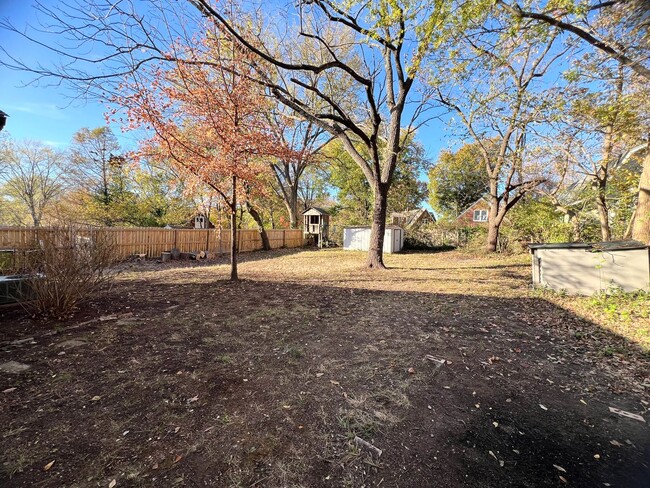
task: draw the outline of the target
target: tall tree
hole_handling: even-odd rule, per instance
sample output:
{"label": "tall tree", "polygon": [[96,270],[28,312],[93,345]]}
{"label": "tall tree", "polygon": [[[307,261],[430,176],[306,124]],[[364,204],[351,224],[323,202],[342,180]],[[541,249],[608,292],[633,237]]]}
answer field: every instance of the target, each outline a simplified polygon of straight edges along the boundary
{"label": "tall tree", "polygon": [[161,63],[153,70],[144,69],[132,76],[123,93],[113,98],[113,104],[128,108],[128,120],[122,122],[131,128],[144,126],[154,132],[152,137],[141,143],[140,154],[152,159],[159,158],[171,162],[181,171],[207,185],[223,198],[230,211],[231,219],[231,280],[237,280],[237,211],[244,204],[251,214],[250,195],[259,189],[259,175],[268,168],[262,157],[278,152],[278,145],[268,127],[266,112],[268,106],[258,85],[251,82],[245,61],[232,49],[232,40],[209,33],[201,42],[191,46],[183,46],[185,61],[179,61],[174,64]]}
{"label": "tall tree", "polygon": [[282,198],[287,210],[290,228],[296,228],[300,199],[300,190],[306,188],[302,178],[306,170],[317,162],[318,153],[325,141],[322,141],[323,130],[316,126],[311,121],[293,120],[286,115],[281,113],[276,113],[270,122],[270,126],[284,146],[291,149],[283,157],[270,160],[270,165],[276,182],[272,186],[277,195]]}
{"label": "tall tree", "polygon": [[91,194],[96,195],[97,199],[106,206],[111,200],[110,191],[114,158],[120,155],[120,146],[115,136],[109,127],[105,126],[92,129],[82,128],[75,133],[70,148],[70,154],[71,164],[68,169],[67,176],[73,184],[82,188]]}
{"label": "tall tree", "polygon": [[479,146],[475,143],[464,145],[455,152],[443,150],[434,166],[428,173],[429,181],[429,201],[433,209],[449,218],[455,218],[463,211],[487,192],[489,180],[485,170],[483,157]]}
{"label": "tall tree", "polygon": [[558,34],[556,30],[525,28],[512,30],[503,14],[487,17],[481,26],[463,35],[458,44],[450,47],[449,56],[455,63],[450,82],[436,79],[438,101],[449,109],[454,116],[459,118],[465,129],[464,135],[472,140],[478,147],[488,179],[490,209],[488,219],[487,252],[497,251],[500,227],[506,215],[523,197],[545,181],[534,154],[536,130],[550,120],[553,104],[558,97],[557,90],[545,87],[541,81],[552,65],[565,53],[567,49],[555,49]]}
{"label": "tall tree", "polygon": [[[605,242],[612,238],[609,203],[610,198],[609,183],[612,171],[624,153],[627,145],[638,126],[638,117],[626,90],[625,74],[621,65],[615,64],[611,70],[601,64],[599,71],[602,76],[598,90],[588,94],[583,90],[578,90],[571,108],[567,110],[564,127],[558,136],[564,143],[563,151],[572,159],[572,163],[590,180],[594,195],[594,202],[598,213],[601,231],[601,237]],[[596,81],[591,76],[585,81],[593,85]]]}
{"label": "tall tree", "polygon": [[[335,188],[337,204],[343,210],[348,224],[369,224],[373,216],[373,192],[362,172],[343,148],[339,141],[334,141],[324,148],[323,152],[328,161],[327,176],[328,183]],[[397,165],[394,171],[393,180],[387,199],[387,212],[413,210],[426,200],[427,192],[426,184],[419,179],[421,174],[426,172],[429,167],[429,161],[425,158],[422,146],[411,137],[403,143]],[[363,148],[358,149],[363,153]]]}
{"label": "tall tree", "polygon": [[62,154],[39,142],[29,141],[18,142],[8,139],[3,139],[0,148],[0,161],[4,161],[5,171],[1,190],[7,200],[16,202],[27,210],[35,227],[41,226],[44,213],[48,207],[52,205],[56,198],[62,194],[63,188],[63,180],[61,176],[61,167],[64,158]]}
{"label": "tall tree", "polygon": [[[591,47],[634,73],[639,79],[638,83],[647,88],[650,75],[650,7],[648,0],[614,0],[610,1],[590,0],[581,1],[575,0],[558,3],[547,0],[534,1],[522,3],[510,0],[497,0],[497,4],[517,20],[530,20],[559,28],[581,40],[584,44]],[[650,215],[650,157],[645,158],[638,191],[636,217]],[[632,222],[633,238],[645,242],[650,242],[650,223],[635,220]],[[646,124],[646,148],[650,143],[650,124]]]}

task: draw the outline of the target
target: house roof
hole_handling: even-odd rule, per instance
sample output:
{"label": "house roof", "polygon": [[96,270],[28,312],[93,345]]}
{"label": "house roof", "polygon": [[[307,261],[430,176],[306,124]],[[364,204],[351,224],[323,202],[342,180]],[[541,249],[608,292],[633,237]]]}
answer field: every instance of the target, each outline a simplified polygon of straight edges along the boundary
{"label": "house roof", "polygon": [[644,249],[650,248],[650,246],[634,240],[622,240],[618,241],[612,241],[588,243],[573,242],[571,243],[536,243],[527,245],[531,251],[538,249],[583,249],[590,252],[623,250]]}
{"label": "house roof", "polygon": [[482,200],[490,206],[490,202],[483,196],[482,196],[458,214],[457,219],[458,219],[467,212],[471,208]]}
{"label": "house roof", "polygon": [[330,215],[327,211],[322,208],[316,207],[310,207],[301,214],[304,215]]}
{"label": "house roof", "polygon": [[409,227],[418,221],[420,217],[426,214],[435,222],[435,218],[428,210],[421,208],[412,210],[403,212],[395,212],[391,213],[391,218],[401,218],[405,219],[405,227]]}

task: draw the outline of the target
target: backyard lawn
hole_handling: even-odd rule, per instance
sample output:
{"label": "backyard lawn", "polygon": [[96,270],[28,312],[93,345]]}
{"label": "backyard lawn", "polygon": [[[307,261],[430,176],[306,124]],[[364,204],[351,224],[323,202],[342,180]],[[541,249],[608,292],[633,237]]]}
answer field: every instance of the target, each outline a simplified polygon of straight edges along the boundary
{"label": "backyard lawn", "polygon": [[[240,282],[226,282],[229,270],[224,258],[211,263],[160,264],[153,262],[124,264],[112,289],[82,308],[69,321],[54,324],[26,318],[20,307],[0,308],[0,362],[13,372],[0,371],[0,487],[116,486],[317,487],[647,487],[650,479],[650,380],[649,375],[650,327],[647,298],[627,303],[570,297],[530,290],[529,257],[481,257],[455,252],[388,255],[386,272],[362,270],[365,254],[338,250],[282,250],[241,255]],[[635,419],[609,411],[611,407],[643,416]]]}

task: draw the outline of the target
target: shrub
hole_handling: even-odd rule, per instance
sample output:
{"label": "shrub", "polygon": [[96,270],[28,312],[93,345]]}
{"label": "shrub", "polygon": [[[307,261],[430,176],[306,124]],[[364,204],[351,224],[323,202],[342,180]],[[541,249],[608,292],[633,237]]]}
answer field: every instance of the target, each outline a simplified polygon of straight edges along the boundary
{"label": "shrub", "polygon": [[107,287],[110,283],[113,277],[108,271],[109,266],[116,261],[115,243],[105,231],[99,229],[85,228],[69,225],[64,225],[38,231],[38,247],[30,253],[27,261],[28,287],[29,295],[24,303],[26,308],[34,314],[57,318],[69,316],[81,303],[98,291]]}

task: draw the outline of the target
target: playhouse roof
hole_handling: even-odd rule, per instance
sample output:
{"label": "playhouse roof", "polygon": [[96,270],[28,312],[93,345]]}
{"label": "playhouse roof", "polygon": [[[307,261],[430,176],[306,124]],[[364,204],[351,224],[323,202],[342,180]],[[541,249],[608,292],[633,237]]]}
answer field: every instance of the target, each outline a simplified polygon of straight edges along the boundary
{"label": "playhouse roof", "polygon": [[310,207],[310,208],[303,212],[302,215],[329,215],[329,213],[323,209],[318,207]]}

